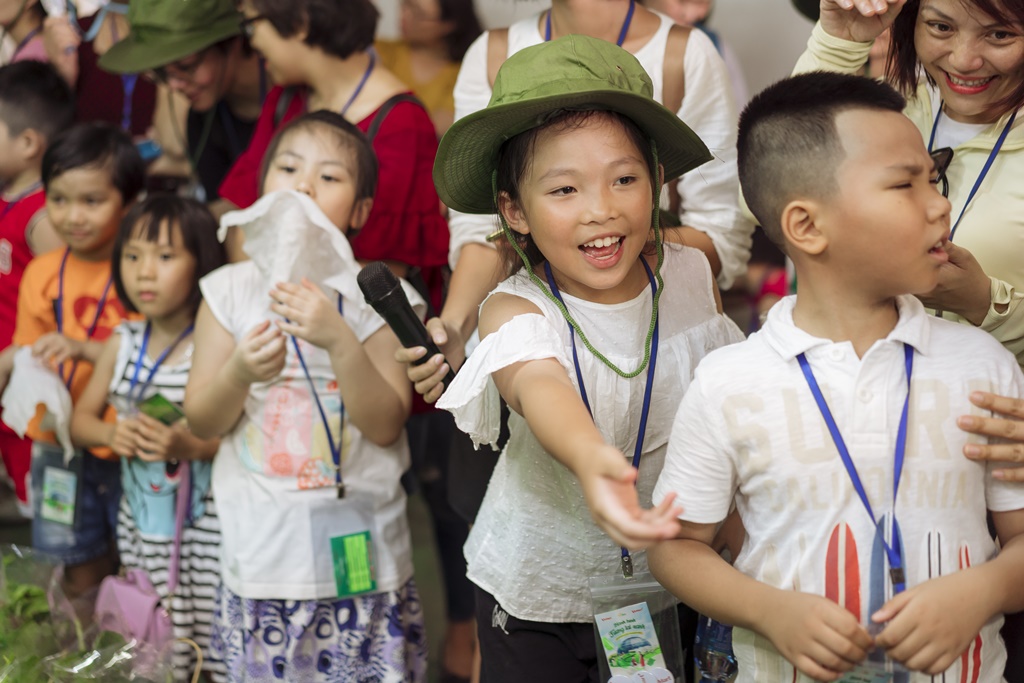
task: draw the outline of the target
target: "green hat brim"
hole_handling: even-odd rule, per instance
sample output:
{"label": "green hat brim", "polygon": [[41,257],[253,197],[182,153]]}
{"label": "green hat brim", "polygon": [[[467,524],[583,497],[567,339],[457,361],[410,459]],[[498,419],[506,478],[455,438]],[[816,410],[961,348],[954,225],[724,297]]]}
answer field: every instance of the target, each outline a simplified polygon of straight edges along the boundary
{"label": "green hat brim", "polygon": [[127,37],[111,46],[98,60],[100,67],[107,71],[115,73],[139,73],[178,61],[226,39],[240,35],[239,17],[232,16],[221,19],[200,31],[189,34],[167,34],[166,38],[158,40],[153,37],[140,41],[136,33],[130,33]]}
{"label": "green hat brim", "polygon": [[[492,106],[469,115],[455,122],[441,140],[433,169],[433,178],[439,195],[446,205],[461,212],[473,214],[491,214],[495,211],[492,184],[492,175],[501,145],[517,135],[543,124],[551,112],[561,109],[580,110],[606,110],[620,113],[634,121],[645,134],[656,142],[659,162],[664,166],[666,179],[675,178],[713,158],[705,144],[677,115],[646,96],[615,90],[586,90],[580,93],[556,95]],[[567,82],[564,89],[571,93],[574,84]]]}

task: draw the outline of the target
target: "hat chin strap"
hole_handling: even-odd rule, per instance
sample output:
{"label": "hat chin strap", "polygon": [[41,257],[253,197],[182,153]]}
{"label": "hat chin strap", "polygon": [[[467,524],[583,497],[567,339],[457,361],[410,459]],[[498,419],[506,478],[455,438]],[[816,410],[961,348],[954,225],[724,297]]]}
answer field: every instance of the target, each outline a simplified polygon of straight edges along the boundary
{"label": "hat chin strap", "polygon": [[[536,275],[528,257],[517,240],[499,207],[498,216],[505,238],[522,261],[530,279],[558,309],[563,317],[579,337],[581,342],[595,357],[621,377],[628,379],[638,376],[646,369],[650,359],[652,341],[658,318],[659,303],[664,284],[661,272],[664,259],[664,251],[659,209],[660,200],[659,167],[656,143],[652,137],[650,141],[652,156],[652,215],[651,220],[657,257],[654,271],[656,285],[652,298],[652,312],[648,332],[645,340],[643,361],[635,370],[626,372],[614,364],[594,347],[559,297],[555,296],[544,282]],[[496,207],[500,206],[498,202],[497,169],[492,170],[492,193]]]}

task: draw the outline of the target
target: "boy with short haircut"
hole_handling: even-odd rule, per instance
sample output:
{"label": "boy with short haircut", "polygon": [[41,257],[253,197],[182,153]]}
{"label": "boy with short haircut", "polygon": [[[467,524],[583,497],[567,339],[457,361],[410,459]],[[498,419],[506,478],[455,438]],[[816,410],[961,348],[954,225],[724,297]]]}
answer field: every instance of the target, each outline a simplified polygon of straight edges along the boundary
{"label": "boy with short haircut", "polygon": [[[0,67],[0,179],[3,189],[0,199],[0,350],[10,346],[15,327],[18,292],[24,271],[32,257],[59,247],[61,242],[46,217],[41,179],[42,158],[50,140],[72,123],[74,112],[73,94],[65,82],[51,66],[37,61],[24,61]],[[18,503],[27,514],[28,504],[26,480],[31,456],[31,440],[20,437],[0,422],[0,454],[8,474],[13,481]],[[6,382],[7,376],[1,376],[0,389]]]}
{"label": "boy with short haircut", "polygon": [[[702,363],[676,416],[665,465],[652,499],[657,504],[673,491],[684,508],[681,536],[649,551],[650,568],[664,585],[697,610],[735,627],[733,641],[741,682],[831,681],[858,667],[895,671],[894,661],[915,672],[884,680],[923,682],[946,669],[960,680],[1001,682],[1006,654],[999,633],[1003,614],[1024,609],[1019,579],[1024,573],[1024,488],[991,477],[992,467],[960,456],[968,436],[957,430],[956,417],[974,411],[967,397],[975,389],[1024,396],[1024,379],[1013,357],[986,333],[929,316],[912,293],[931,291],[946,260],[950,205],[934,187],[934,166],[915,127],[902,113],[903,98],[885,84],[853,76],[813,72],[782,81],[755,97],[740,119],[739,176],[750,210],[796,265],[800,293],[775,305],[763,330],[741,343],[712,352]],[[734,501],[748,535],[733,568],[708,545]],[[998,554],[985,521],[989,509],[1002,547]]]}
{"label": "boy with short haircut", "polygon": [[[128,134],[108,124],[90,123],[76,126],[55,139],[43,158],[42,173],[49,218],[67,246],[34,259],[26,269],[19,295],[14,346],[31,346],[35,355],[52,363],[67,384],[74,402],[85,388],[105,340],[127,315],[111,283],[110,258],[120,221],[144,186],[145,167]],[[111,551],[121,493],[118,459],[107,450],[78,451],[68,466],[52,433],[41,429],[38,414],[27,430],[33,444],[31,475],[34,516],[32,545],[65,563],[64,588],[72,598],[84,595],[114,569]],[[78,490],[71,524],[40,514],[46,492],[63,484]],[[10,354],[4,354],[9,369]]]}

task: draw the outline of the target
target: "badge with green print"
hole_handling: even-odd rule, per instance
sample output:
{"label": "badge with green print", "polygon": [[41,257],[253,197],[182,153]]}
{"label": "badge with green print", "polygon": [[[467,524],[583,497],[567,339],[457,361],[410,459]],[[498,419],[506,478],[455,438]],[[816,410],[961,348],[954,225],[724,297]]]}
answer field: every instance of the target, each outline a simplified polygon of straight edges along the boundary
{"label": "badge with green print", "polygon": [[337,587],[338,597],[343,598],[375,591],[377,587],[372,543],[369,531],[330,538],[331,548],[333,558],[335,582]]}

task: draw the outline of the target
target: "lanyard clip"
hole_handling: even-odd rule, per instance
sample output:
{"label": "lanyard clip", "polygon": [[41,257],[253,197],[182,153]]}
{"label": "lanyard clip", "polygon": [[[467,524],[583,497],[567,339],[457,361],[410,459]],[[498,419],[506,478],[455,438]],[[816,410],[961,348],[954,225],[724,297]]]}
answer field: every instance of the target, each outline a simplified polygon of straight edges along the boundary
{"label": "lanyard clip", "polygon": [[902,592],[905,586],[906,580],[904,571],[902,567],[892,567],[889,571],[892,584],[895,592]]}
{"label": "lanyard clip", "polygon": [[339,500],[344,499],[345,495],[345,485],[339,481],[337,485],[337,497]]}
{"label": "lanyard clip", "polygon": [[621,560],[621,571],[624,579],[632,579],[634,574],[633,569],[633,565],[631,557],[629,553],[623,553]]}

